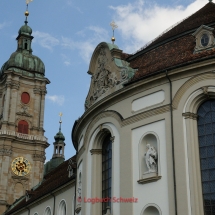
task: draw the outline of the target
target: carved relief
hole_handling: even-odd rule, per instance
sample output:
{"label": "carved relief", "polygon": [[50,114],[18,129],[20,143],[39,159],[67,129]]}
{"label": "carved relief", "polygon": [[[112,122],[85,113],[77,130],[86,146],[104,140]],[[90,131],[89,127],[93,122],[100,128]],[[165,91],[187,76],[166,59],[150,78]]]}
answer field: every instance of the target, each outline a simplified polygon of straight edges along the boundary
{"label": "carved relief", "polygon": [[0,151],[0,155],[5,156],[11,156],[12,154],[12,150],[10,149],[1,148]]}
{"label": "carved relief", "polygon": [[32,117],[33,116],[28,113],[28,108],[30,108],[26,105],[20,104],[21,108],[20,106],[20,110],[15,114],[28,117]]}
{"label": "carved relief", "polygon": [[97,69],[95,73],[95,74],[92,75],[92,81],[91,86],[92,84],[93,90],[92,94],[89,99],[90,100],[86,100],[86,107],[87,107],[94,103],[101,95],[106,93],[109,89],[113,87],[120,82],[118,81],[117,80],[116,75],[113,73],[111,73],[111,68],[109,64],[109,61],[106,54],[105,48],[101,48],[100,51],[99,57],[98,58]]}
{"label": "carved relief", "polygon": [[105,96],[123,87],[123,83],[127,82],[133,76],[136,71],[130,67],[129,68],[129,63],[118,58],[113,57],[111,52],[115,52],[112,50],[116,50],[121,54],[121,50],[117,49],[117,46],[111,49],[108,45],[103,43],[97,47],[95,51],[97,55],[94,60],[93,56],[91,61],[95,62],[95,64],[92,69],[94,70],[92,71],[87,72],[91,75],[92,75],[91,82],[91,86],[89,92],[89,93],[85,102],[85,107],[86,109]]}

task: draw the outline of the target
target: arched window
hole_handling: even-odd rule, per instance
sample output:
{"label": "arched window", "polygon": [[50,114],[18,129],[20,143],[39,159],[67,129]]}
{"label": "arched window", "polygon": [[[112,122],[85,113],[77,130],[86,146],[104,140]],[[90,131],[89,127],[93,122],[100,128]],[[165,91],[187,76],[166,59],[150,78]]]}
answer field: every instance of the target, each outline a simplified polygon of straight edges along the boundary
{"label": "arched window", "polygon": [[[107,135],[103,142],[102,147],[102,198],[111,198],[111,188],[112,182],[111,184],[112,178],[112,146],[111,135]],[[110,200],[106,202],[103,202],[102,205],[102,213],[105,214],[106,212],[107,207],[108,205],[111,209],[111,202]]]}
{"label": "arched window", "polygon": [[66,215],[66,204],[64,200],[62,200],[59,205],[58,214],[59,215]]}
{"label": "arched window", "polygon": [[19,120],[18,127],[18,131],[19,133],[28,134],[28,132],[29,126],[27,122],[23,120],[21,120],[20,122]]}
{"label": "arched window", "polygon": [[47,207],[45,210],[44,215],[51,215],[51,211],[50,207]]}
{"label": "arched window", "polygon": [[215,214],[215,100],[208,100],[201,105],[198,110],[198,134],[199,144],[200,160],[201,168],[202,188],[203,194],[204,208],[205,214],[210,215]]}

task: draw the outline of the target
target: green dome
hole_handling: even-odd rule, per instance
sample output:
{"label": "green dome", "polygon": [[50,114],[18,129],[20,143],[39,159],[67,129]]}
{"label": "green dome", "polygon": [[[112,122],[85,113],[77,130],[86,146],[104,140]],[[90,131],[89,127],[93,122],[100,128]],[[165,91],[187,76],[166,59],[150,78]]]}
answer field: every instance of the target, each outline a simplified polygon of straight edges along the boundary
{"label": "green dome", "polygon": [[8,70],[12,68],[18,68],[22,70],[44,74],[45,72],[45,66],[41,59],[39,57],[35,56],[30,53],[26,53],[18,51],[17,51],[13,53],[12,53],[8,61],[2,66],[1,70],[1,74],[6,70]]}
{"label": "green dome", "polygon": [[1,75],[7,70],[18,70],[36,73],[41,73],[39,74],[45,75],[45,66],[41,59],[38,57],[34,55],[32,55],[31,43],[32,43],[33,36],[31,36],[32,32],[32,28],[27,25],[27,20],[26,20],[24,25],[19,29],[18,34],[19,34],[17,38],[16,37],[17,43],[17,50],[13,53],[11,55],[9,59],[2,67],[0,71],[0,75]]}
{"label": "green dome", "polygon": [[60,130],[54,137],[55,141],[58,142],[62,141],[62,143],[65,139],[65,138],[62,132]]}
{"label": "green dome", "polygon": [[19,36],[20,34],[31,35],[32,33],[32,31],[31,27],[27,25],[27,21],[26,24],[21,27],[18,32]]}

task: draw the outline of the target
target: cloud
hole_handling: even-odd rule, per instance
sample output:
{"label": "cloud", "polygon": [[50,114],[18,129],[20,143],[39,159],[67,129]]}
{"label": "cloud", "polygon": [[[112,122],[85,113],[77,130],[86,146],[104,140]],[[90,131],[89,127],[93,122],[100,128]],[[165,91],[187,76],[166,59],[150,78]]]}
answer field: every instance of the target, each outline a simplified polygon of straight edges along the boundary
{"label": "cloud", "polygon": [[70,58],[64,54],[61,54],[62,59],[64,64],[67,66],[71,65]]}
{"label": "cloud", "polygon": [[7,26],[9,26],[10,23],[6,22],[2,22],[4,23],[0,23],[0,30]]}
{"label": "cloud", "polygon": [[46,99],[50,100],[52,102],[57,104],[61,106],[63,105],[65,101],[65,97],[62,95],[46,95]]}
{"label": "cloud", "polygon": [[62,37],[62,41],[61,45],[65,48],[72,50],[78,50],[79,54],[86,63],[89,63],[91,56],[97,44],[98,44],[103,41],[107,41],[108,33],[106,30],[100,27],[94,26],[90,26],[79,32],[77,34],[81,36],[83,38],[82,39],[78,41],[74,41],[73,39],[66,37]]}
{"label": "cloud", "polygon": [[80,13],[83,14],[82,10],[78,7],[73,4],[75,3],[71,0],[67,0],[67,5],[72,7]]}
{"label": "cloud", "polygon": [[178,22],[187,17],[191,15],[202,7],[206,4],[205,0],[196,0],[194,1],[186,7],[180,5],[169,7],[160,6],[156,3],[146,3],[142,0],[139,0],[131,4],[124,5],[115,6],[110,6],[111,9],[114,10],[114,19],[116,23],[119,27],[119,31],[122,36],[125,50],[130,53],[135,51],[143,46],[148,42],[152,40],[168,28]]}
{"label": "cloud", "polygon": [[59,43],[60,43],[58,39],[52,36],[48,33],[38,31],[34,31],[33,34],[34,38],[35,36],[34,42],[37,42],[39,45],[52,51],[55,46],[59,45]]}

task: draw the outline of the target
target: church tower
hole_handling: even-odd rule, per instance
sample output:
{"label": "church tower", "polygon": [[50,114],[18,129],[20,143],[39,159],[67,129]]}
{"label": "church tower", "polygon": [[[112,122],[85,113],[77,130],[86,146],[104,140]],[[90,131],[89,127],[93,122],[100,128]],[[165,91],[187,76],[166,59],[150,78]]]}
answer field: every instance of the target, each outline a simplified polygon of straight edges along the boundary
{"label": "church tower", "polygon": [[32,34],[32,30],[28,25],[27,18],[29,14],[27,10],[25,13],[26,17],[25,24],[18,30],[17,45],[17,50],[13,53],[11,55],[9,59],[2,67],[0,71],[0,156],[0,215],[4,212],[8,206],[25,193],[25,190],[29,190],[36,185],[42,180],[45,157],[45,150],[49,145],[45,136],[43,127],[44,117],[44,110],[46,89],[46,85],[51,82],[45,77],[45,67],[41,59],[36,56],[32,55],[32,49],[31,47],[33,38]]}

